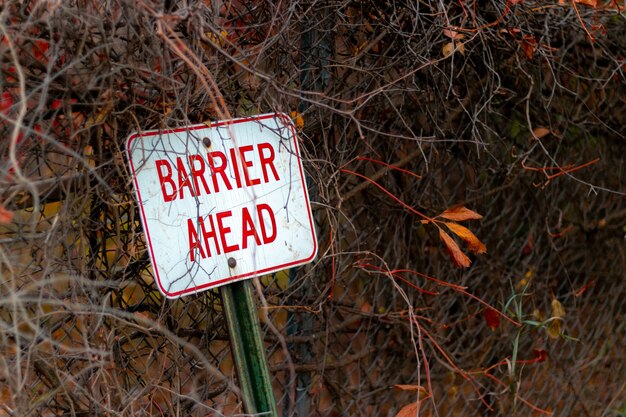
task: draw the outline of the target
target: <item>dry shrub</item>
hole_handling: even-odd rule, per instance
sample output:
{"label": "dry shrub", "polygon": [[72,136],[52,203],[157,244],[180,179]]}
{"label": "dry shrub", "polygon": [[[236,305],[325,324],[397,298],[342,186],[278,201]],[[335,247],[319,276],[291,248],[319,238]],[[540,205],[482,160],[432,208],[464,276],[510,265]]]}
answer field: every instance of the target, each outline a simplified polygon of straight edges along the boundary
{"label": "dry shrub", "polygon": [[[280,331],[265,333],[277,400],[284,415],[393,415],[416,398],[416,392],[392,389],[393,384],[421,385],[432,399],[423,402],[422,415],[539,415],[602,416],[623,414],[625,255],[624,167],[625,41],[624,6],[614,1],[594,0],[551,3],[529,1],[411,2],[371,1],[224,2],[4,1],[0,15],[1,58],[0,159],[0,415],[231,415],[241,411],[219,299],[215,292],[165,302],[154,286],[123,149],[130,132],[274,111],[297,112],[321,250],[311,266],[262,278],[268,317]],[[484,216],[465,224],[486,244],[487,254],[469,256],[473,266],[458,270],[447,256],[437,229],[414,212],[430,217],[460,204]],[[564,306],[565,314],[552,320],[554,298]]]}

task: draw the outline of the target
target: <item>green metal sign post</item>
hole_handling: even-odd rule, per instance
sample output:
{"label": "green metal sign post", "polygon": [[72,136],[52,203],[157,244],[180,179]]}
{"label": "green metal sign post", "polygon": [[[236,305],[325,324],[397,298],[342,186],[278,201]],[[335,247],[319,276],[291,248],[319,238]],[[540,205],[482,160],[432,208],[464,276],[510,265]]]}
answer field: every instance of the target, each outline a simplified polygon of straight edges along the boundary
{"label": "green metal sign post", "polygon": [[276,405],[272,389],[272,384],[269,373],[256,305],[250,280],[245,280],[220,287],[223,309],[228,328],[232,353],[243,397],[244,406],[246,413],[264,416],[278,417]]}

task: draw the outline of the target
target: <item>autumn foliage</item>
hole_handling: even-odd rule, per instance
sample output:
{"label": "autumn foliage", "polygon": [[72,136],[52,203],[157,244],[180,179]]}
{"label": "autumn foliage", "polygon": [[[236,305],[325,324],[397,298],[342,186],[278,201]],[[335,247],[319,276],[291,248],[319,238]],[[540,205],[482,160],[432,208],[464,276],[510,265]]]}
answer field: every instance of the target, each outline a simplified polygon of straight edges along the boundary
{"label": "autumn foliage", "polygon": [[625,193],[626,24],[624,4],[613,0],[495,1],[238,1],[10,1],[0,5],[0,416],[120,415],[193,416],[243,414],[219,297],[214,291],[173,302],[164,300],[156,288],[132,190],[124,144],[131,131],[167,128],[275,111],[291,115],[298,132],[319,240],[319,256],[310,266],[259,278],[256,287],[274,390],[282,416],[342,416],[615,416],[623,414],[624,359]]}

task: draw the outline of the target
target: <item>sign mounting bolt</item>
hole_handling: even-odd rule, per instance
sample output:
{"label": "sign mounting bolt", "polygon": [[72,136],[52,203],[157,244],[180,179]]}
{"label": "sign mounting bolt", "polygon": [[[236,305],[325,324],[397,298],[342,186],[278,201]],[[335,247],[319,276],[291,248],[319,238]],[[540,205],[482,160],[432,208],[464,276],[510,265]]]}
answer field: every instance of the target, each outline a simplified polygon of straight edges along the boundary
{"label": "sign mounting bolt", "polygon": [[235,268],[237,263],[236,259],[232,257],[231,256],[228,260],[228,266],[231,268]]}
{"label": "sign mounting bolt", "polygon": [[203,145],[208,148],[212,147],[211,146],[211,142],[210,138],[206,137],[205,136],[202,140]]}

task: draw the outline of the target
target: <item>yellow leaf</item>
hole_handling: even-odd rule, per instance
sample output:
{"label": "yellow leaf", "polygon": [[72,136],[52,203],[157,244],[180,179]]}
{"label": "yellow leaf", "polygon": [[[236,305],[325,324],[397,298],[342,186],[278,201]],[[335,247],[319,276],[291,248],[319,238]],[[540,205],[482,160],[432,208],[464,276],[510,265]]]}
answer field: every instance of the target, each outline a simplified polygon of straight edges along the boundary
{"label": "yellow leaf", "polygon": [[544,315],[543,314],[540,310],[536,309],[532,312],[531,316],[536,320],[540,322],[544,321],[545,319]]}
{"label": "yellow leaf", "polygon": [[486,252],[486,246],[467,228],[456,223],[445,222],[445,224],[449,229],[463,240],[466,244],[469,250],[477,254],[481,254]]}
{"label": "yellow leaf", "polygon": [[529,282],[526,278],[522,278],[518,283],[515,288],[518,290],[522,289],[522,288],[526,287]]}
{"label": "yellow leaf", "polygon": [[554,298],[551,303],[552,311],[552,317],[560,319],[564,317],[565,315],[565,311],[563,305],[555,298]]}
{"label": "yellow leaf", "polygon": [[446,210],[437,216],[448,220],[457,221],[474,220],[481,219],[483,216],[463,206],[456,206]]}
{"label": "yellow leaf", "polygon": [[548,325],[547,330],[547,335],[552,339],[558,339],[561,335],[561,319],[551,321]]}
{"label": "yellow leaf", "polygon": [[441,239],[444,243],[449,254],[454,264],[458,267],[470,267],[471,263],[470,259],[462,252],[457,244],[443,229],[439,229]]}
{"label": "yellow leaf", "polygon": [[517,283],[515,289],[520,290],[528,286],[533,278],[534,277],[535,269],[531,267],[525,274],[523,278]]}
{"label": "yellow leaf", "polygon": [[222,47],[226,44],[227,40],[228,34],[229,33],[224,30],[223,30],[218,34],[216,34],[212,32],[207,32],[206,35],[209,40],[213,43],[220,47]]}

